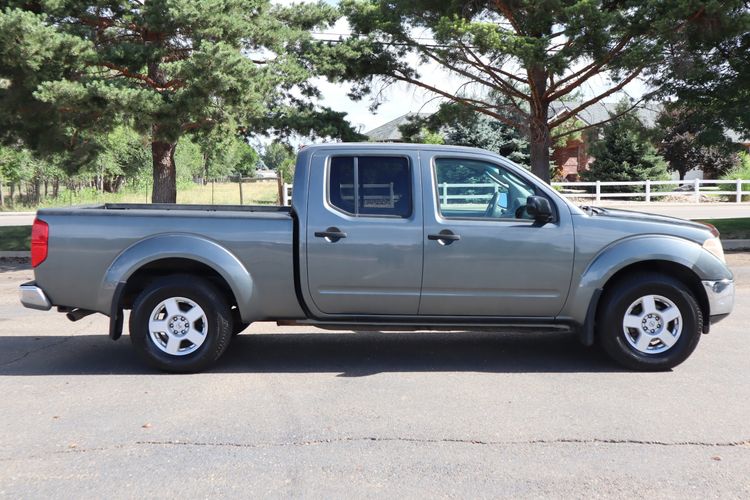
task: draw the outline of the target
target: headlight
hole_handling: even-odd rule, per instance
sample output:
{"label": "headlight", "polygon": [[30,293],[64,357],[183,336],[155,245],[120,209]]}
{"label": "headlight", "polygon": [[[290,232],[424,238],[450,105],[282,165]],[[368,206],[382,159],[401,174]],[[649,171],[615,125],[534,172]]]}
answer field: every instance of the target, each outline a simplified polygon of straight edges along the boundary
{"label": "headlight", "polygon": [[713,237],[706,240],[702,246],[706,250],[712,254],[725,263],[725,258],[723,248],[719,237]]}

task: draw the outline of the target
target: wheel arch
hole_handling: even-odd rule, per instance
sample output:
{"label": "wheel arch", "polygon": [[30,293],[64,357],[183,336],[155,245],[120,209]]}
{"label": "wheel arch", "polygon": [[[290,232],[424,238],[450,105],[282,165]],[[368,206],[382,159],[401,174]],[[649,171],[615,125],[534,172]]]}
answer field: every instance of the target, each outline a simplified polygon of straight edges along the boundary
{"label": "wheel arch", "polygon": [[135,296],[155,278],[171,274],[188,274],[202,276],[219,288],[225,296],[229,304],[238,308],[242,319],[249,322],[254,315],[253,308],[254,284],[252,276],[236,256],[216,242],[198,236],[186,234],[162,234],[138,242],[123,251],[112,263],[105,274],[101,285],[100,306],[104,310],[112,310],[111,321],[115,320],[118,312],[124,307],[131,307]]}
{"label": "wheel arch", "polygon": [[[594,321],[605,289],[611,289],[619,279],[639,270],[660,272],[672,276],[685,284],[695,297],[705,317],[710,315],[708,298],[700,280],[732,278],[731,274],[722,262],[695,242],[672,236],[658,235],[638,235],[614,243],[603,249],[591,260],[572,287],[568,303],[561,317],[566,318],[574,324],[579,325],[581,340],[585,345],[591,345],[594,340]],[[707,333],[709,325],[707,320],[704,329]]]}

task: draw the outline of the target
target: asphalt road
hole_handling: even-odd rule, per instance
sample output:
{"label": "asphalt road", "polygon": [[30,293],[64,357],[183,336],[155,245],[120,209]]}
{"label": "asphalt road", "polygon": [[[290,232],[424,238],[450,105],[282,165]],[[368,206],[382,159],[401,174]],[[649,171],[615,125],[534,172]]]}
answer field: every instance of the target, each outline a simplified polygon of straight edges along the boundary
{"label": "asphalt road", "polygon": [[626,210],[631,210],[664,215],[686,219],[708,219],[735,218],[750,217],[750,203],[706,203],[696,204],[690,203],[680,204],[654,203],[648,204],[640,202],[621,203],[607,202],[602,202],[599,206],[618,208]]}
{"label": "asphalt road", "polygon": [[33,222],[35,216],[34,213],[28,212],[0,212],[0,226],[16,226],[31,225]]}
{"label": "asphalt road", "polygon": [[746,319],[750,311],[750,254],[728,255],[739,282],[736,312],[705,336],[690,360],[669,373],[634,373],[620,370],[592,349],[585,349],[566,335],[466,333],[335,333],[258,324],[236,339],[214,372],[194,375],[165,375],[148,370],[137,360],[127,337],[113,343],[106,336],[106,319],[94,316],[71,324],[61,314],[23,310],[16,301],[15,287],[32,274],[24,265],[0,265],[0,497],[302,497],[324,498],[385,497],[741,497],[750,497],[750,336]]}

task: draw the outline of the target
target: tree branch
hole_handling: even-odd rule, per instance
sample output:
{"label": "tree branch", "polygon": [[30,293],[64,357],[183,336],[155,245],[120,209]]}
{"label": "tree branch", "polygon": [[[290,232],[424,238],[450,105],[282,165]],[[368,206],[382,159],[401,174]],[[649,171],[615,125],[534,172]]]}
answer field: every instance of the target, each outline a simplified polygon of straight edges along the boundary
{"label": "tree branch", "polygon": [[639,67],[626,78],[610,89],[566,112],[549,122],[549,127],[553,128],[568,120],[570,118],[591,105],[620,90],[641,73],[644,67]]}
{"label": "tree branch", "polygon": [[427,84],[421,81],[403,74],[401,75],[394,75],[395,79],[420,87],[429,91],[447,98],[453,101],[464,104],[477,111],[497,119],[505,124],[520,130],[524,130],[524,124],[516,121],[508,117],[492,111],[496,107],[484,101],[460,96]]}
{"label": "tree branch", "polygon": [[[488,73],[492,79],[494,81],[506,91],[504,92],[523,100],[529,100],[529,97],[517,90],[511,83],[504,80],[497,75],[495,69],[482,61],[480,57],[461,41],[457,41],[463,49],[475,62],[473,64],[471,61],[465,60],[466,63],[472,65],[477,65]],[[526,80],[510,75],[516,80],[522,83],[527,84]]]}
{"label": "tree branch", "polygon": [[[559,80],[555,86],[548,89],[546,97],[551,101],[557,100],[562,96],[566,95],[590,78],[601,71],[604,66],[619,56],[623,49],[633,37],[629,35],[624,37],[612,48],[602,60],[593,62],[578,71],[571,74]],[[576,79],[572,83],[568,84],[572,79]],[[565,85],[562,89],[559,87]]]}
{"label": "tree branch", "polygon": [[118,66],[112,63],[106,62],[99,62],[92,65],[107,68],[114,71],[117,71],[121,76],[141,81],[156,90],[161,91],[177,88],[184,86],[184,82],[177,79],[173,79],[162,85],[153,79],[146,75],[132,72],[126,68]]}
{"label": "tree branch", "polygon": [[589,124],[569,130],[559,134],[556,134],[551,137],[552,141],[556,141],[563,137],[592,128],[600,126],[615,120],[629,113],[637,107],[641,103],[645,100],[645,98],[641,98],[632,105],[623,111],[614,115],[611,115],[610,118],[598,122],[593,124]]}

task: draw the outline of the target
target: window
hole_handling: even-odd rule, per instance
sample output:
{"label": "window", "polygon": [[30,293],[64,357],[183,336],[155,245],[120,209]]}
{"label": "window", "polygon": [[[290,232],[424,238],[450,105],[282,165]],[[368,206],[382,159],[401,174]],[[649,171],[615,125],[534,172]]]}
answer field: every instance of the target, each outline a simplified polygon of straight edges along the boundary
{"label": "window", "polygon": [[524,209],[528,197],[536,194],[533,185],[505,169],[491,163],[475,160],[452,158],[440,158],[435,160],[435,173],[440,213],[444,218],[488,218],[492,219],[515,218],[531,219]]}
{"label": "window", "polygon": [[412,214],[412,194],[411,177],[408,160],[403,157],[362,156],[358,157],[331,157],[329,173],[328,201],[333,206],[349,214],[359,216],[392,216],[406,218]]}

